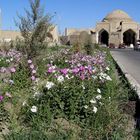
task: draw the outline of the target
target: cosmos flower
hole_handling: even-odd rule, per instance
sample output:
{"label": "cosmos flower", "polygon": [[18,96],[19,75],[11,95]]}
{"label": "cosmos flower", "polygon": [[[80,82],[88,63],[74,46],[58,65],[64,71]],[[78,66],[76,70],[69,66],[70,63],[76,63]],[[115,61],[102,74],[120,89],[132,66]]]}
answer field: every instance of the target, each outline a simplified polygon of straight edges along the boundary
{"label": "cosmos flower", "polygon": [[101,95],[97,95],[96,98],[98,100],[99,100],[103,97]]}
{"label": "cosmos flower", "polygon": [[85,89],[85,87],[82,83],[82,87],[84,91]]}
{"label": "cosmos flower", "polygon": [[36,113],[38,109],[36,106],[32,106],[31,111],[31,112]]}
{"label": "cosmos flower", "polygon": [[1,95],[0,96],[0,103],[2,101],[4,97]]}
{"label": "cosmos flower", "polygon": [[98,102],[94,99],[92,99],[91,98],[90,103],[94,104]]}
{"label": "cosmos flower", "polygon": [[31,78],[32,81],[35,81],[36,79],[36,77],[32,75]]}
{"label": "cosmos flower", "polygon": [[30,66],[31,69],[34,69],[34,65],[32,63]]}
{"label": "cosmos flower", "polygon": [[63,69],[61,69],[60,72],[65,75],[67,75],[67,74],[69,70],[70,69],[65,68]]}
{"label": "cosmos flower", "polygon": [[29,59],[28,62],[28,64],[31,64],[32,62],[33,61]]}
{"label": "cosmos flower", "polygon": [[22,106],[25,106],[27,103],[27,101],[24,101],[22,104]]}
{"label": "cosmos flower", "polygon": [[111,77],[108,75],[106,78],[106,80],[111,81],[112,81]]}
{"label": "cosmos flower", "polygon": [[55,84],[52,82],[47,81],[46,86],[45,86],[48,90],[52,88]]}
{"label": "cosmos flower", "polygon": [[10,68],[10,72],[13,73],[17,72],[15,71],[17,70],[13,67],[14,68]]}
{"label": "cosmos flower", "polygon": [[6,92],[5,95],[10,98],[13,96],[9,93],[7,92]]}
{"label": "cosmos flower", "polygon": [[12,86],[14,83],[14,81],[13,80],[9,80],[9,82]]}
{"label": "cosmos flower", "polygon": [[100,93],[101,93],[101,91],[98,87],[97,92]]}
{"label": "cosmos flower", "polygon": [[5,73],[7,69],[5,67],[1,67],[0,72]]}
{"label": "cosmos flower", "polygon": [[88,105],[85,105],[84,108],[87,109],[88,107]]}
{"label": "cosmos flower", "polygon": [[58,82],[61,83],[64,81],[64,77],[61,75],[62,76],[58,76],[57,79]]}
{"label": "cosmos flower", "polygon": [[98,109],[96,109],[98,108],[94,106],[93,108],[93,112],[96,113]]}
{"label": "cosmos flower", "polygon": [[36,70],[33,69],[32,72],[34,75],[36,72]]}
{"label": "cosmos flower", "polygon": [[106,70],[109,71],[111,69],[108,67],[106,67]]}

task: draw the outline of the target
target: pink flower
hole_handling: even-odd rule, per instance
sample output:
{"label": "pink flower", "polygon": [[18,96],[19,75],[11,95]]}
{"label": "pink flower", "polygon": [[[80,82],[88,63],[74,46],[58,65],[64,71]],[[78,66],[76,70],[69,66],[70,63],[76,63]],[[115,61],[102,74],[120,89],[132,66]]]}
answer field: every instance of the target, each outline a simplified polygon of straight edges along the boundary
{"label": "pink flower", "polygon": [[36,72],[36,70],[33,69],[32,72],[34,75]]}
{"label": "pink flower", "polygon": [[32,62],[33,61],[29,59],[28,62],[28,64],[31,64]]}
{"label": "pink flower", "polygon": [[11,98],[12,96],[10,93],[6,92],[5,94],[6,96]]}
{"label": "pink flower", "polygon": [[49,66],[48,73],[54,73],[56,71],[56,67],[55,66],[51,66],[50,68]]}
{"label": "pink flower", "polygon": [[1,95],[0,96],[0,103],[2,101],[4,97]]}
{"label": "pink flower", "polygon": [[3,67],[0,69],[0,72],[5,73],[7,69]]}
{"label": "pink flower", "polygon": [[34,69],[34,65],[32,63],[30,66],[31,69]]}
{"label": "pink flower", "polygon": [[31,78],[32,81],[35,81],[36,79],[35,75],[34,77],[33,75]]}
{"label": "pink flower", "polygon": [[14,83],[14,81],[13,80],[9,80],[9,84],[13,85]]}
{"label": "pink flower", "polygon": [[66,69],[61,69],[60,72],[65,75],[68,73],[68,69],[64,68]]}
{"label": "pink flower", "polygon": [[84,66],[80,66],[79,70],[80,68],[80,71],[84,71],[85,69],[85,67]]}
{"label": "pink flower", "polygon": [[14,67],[9,70],[13,73],[17,72],[16,71],[16,69]]}
{"label": "pink flower", "polygon": [[77,74],[79,72],[79,68],[75,68],[71,71],[75,74]]}
{"label": "pink flower", "polygon": [[48,73],[52,73],[54,70],[50,68],[48,69]]}
{"label": "pink flower", "polygon": [[84,80],[85,78],[84,74],[83,73],[80,77],[81,80]]}

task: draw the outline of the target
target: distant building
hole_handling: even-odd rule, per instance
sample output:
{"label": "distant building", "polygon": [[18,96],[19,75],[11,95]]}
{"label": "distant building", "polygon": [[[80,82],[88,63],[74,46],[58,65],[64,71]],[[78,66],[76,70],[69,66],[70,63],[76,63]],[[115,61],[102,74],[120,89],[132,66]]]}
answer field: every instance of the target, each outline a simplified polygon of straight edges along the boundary
{"label": "distant building", "polygon": [[16,40],[16,38],[21,38],[21,35],[19,31],[3,30],[0,30],[0,42],[9,42],[13,40]]}
{"label": "distant building", "polygon": [[74,39],[79,37],[80,33],[84,31],[91,35],[92,41],[94,43],[110,45],[108,44],[114,44],[115,46],[119,46],[119,44],[124,44],[128,46],[131,44],[135,45],[136,39],[137,41],[140,37],[140,25],[131,18],[128,14],[121,10],[116,10],[106,16],[101,22],[97,23],[95,28],[85,29],[72,29],[66,28],[65,32],[65,36],[67,36],[69,42],[73,42],[72,35],[74,38]]}
{"label": "distant building", "polygon": [[[0,30],[0,43],[7,42],[7,43],[11,41],[14,41],[19,38],[19,39],[23,39],[22,38],[20,31],[5,30]],[[47,42],[48,40],[50,45],[54,45],[59,43],[59,38],[57,26],[54,26],[53,30],[51,32],[50,30],[50,35],[47,40]]]}

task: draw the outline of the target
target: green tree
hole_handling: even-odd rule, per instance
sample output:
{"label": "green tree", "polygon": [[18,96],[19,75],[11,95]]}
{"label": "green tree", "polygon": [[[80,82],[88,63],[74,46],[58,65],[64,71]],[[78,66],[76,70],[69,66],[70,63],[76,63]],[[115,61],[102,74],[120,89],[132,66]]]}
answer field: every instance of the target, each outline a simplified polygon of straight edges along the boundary
{"label": "green tree", "polygon": [[30,59],[30,57],[34,57],[37,53],[39,51],[42,49],[43,45],[42,45],[44,41],[45,41],[47,37],[52,37],[50,33],[50,32],[53,28],[52,24],[51,23],[52,16],[51,16],[48,14],[44,14],[44,9],[42,8],[40,0],[29,0],[30,4],[30,10],[25,9],[26,16],[24,16],[18,15],[19,21],[20,22],[16,22],[16,25],[19,27],[20,31],[25,43],[24,51],[27,55]]}

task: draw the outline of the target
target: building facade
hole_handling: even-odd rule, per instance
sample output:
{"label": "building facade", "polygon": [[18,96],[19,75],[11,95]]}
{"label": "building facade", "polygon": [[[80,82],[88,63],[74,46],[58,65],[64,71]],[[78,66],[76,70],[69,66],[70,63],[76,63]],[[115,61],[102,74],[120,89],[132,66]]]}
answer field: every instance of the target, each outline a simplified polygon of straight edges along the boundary
{"label": "building facade", "polygon": [[83,30],[85,29],[78,30],[76,29],[66,29],[66,31],[65,35],[69,37],[75,35],[79,34],[84,31],[91,35],[92,41],[93,43],[102,44],[107,44],[105,45],[114,44],[115,46],[119,46],[120,44],[124,44],[128,46],[131,44],[135,45],[137,39],[138,40],[140,37],[140,26],[137,22],[133,21],[133,20],[128,14],[121,10],[115,10],[107,15],[102,21],[97,23],[95,28],[87,29]]}
{"label": "building facade", "polygon": [[[0,30],[0,43],[4,43],[2,42],[6,43],[7,41],[7,43],[11,41],[15,41],[17,39],[22,39],[22,37],[20,31],[5,30]],[[51,32],[50,30],[50,37],[47,38],[47,42],[48,41],[50,45],[54,45],[59,43],[59,37],[58,30],[57,26],[54,26],[52,30]]]}

